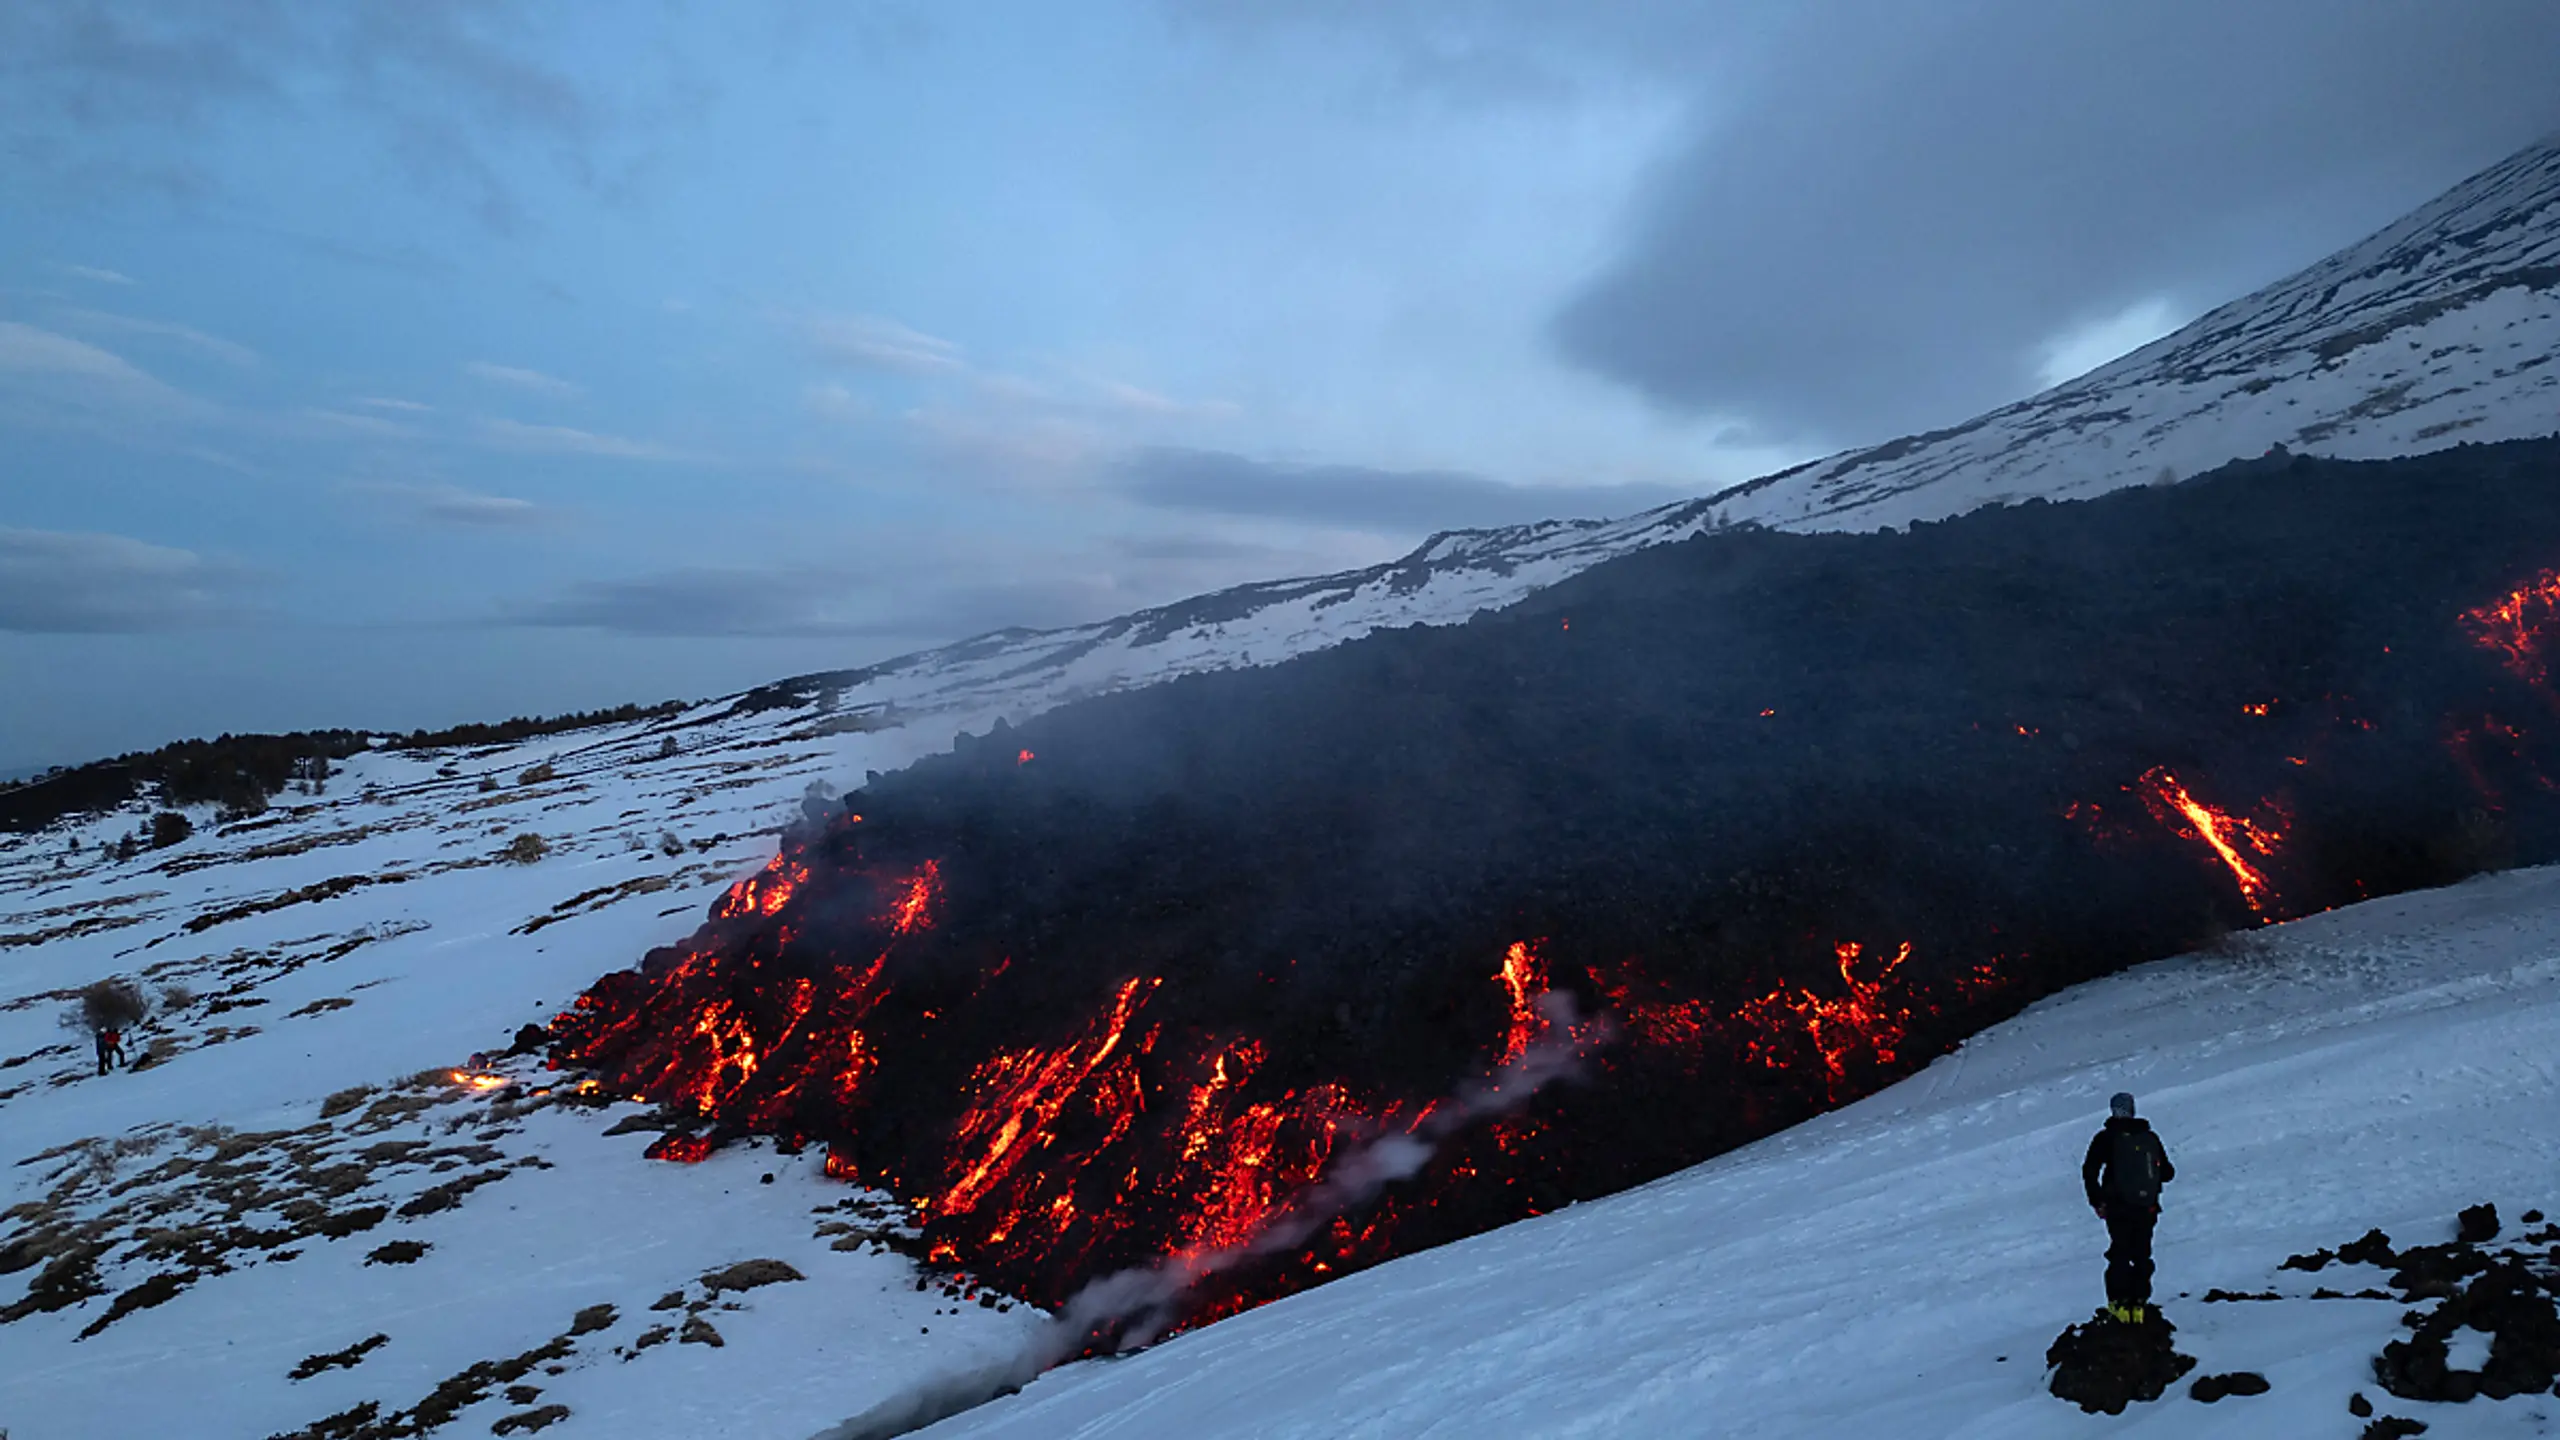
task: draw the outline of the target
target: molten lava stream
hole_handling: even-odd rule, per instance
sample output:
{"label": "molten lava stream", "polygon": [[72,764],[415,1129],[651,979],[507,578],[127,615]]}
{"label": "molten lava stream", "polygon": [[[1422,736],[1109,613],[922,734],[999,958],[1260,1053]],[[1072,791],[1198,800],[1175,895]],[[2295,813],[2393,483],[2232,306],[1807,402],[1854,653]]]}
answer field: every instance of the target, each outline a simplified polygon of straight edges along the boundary
{"label": "molten lava stream", "polygon": [[2200,842],[2231,873],[2252,912],[2266,919],[2275,896],[2267,876],[2243,852],[2244,847],[2263,859],[2274,856],[2283,838],[2283,812],[2269,805],[2277,819],[2267,824],[2219,810],[2200,801],[2164,766],[2155,766],[2128,788],[2138,795],[2159,821],[2181,837]]}

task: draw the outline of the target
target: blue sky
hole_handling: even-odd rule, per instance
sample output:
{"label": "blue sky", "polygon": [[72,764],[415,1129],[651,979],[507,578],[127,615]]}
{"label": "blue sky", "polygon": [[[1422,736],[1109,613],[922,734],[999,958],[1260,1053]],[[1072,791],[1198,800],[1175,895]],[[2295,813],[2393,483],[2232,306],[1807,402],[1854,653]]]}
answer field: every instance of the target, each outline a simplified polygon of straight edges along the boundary
{"label": "blue sky", "polygon": [[727,690],[795,671],[860,663],[1003,624],[1065,624],[1244,580],[1375,562],[1447,526],[1626,511],[2003,402],[2341,244],[2560,122],[2534,59],[2560,45],[2549,6],[2479,3],[2342,23],[2314,0],[2273,0],[2241,21],[2205,4],[2165,3],[2138,28],[2098,5],[1174,4],[313,5],[28,2],[0,25],[0,771],[225,729],[416,725]]}

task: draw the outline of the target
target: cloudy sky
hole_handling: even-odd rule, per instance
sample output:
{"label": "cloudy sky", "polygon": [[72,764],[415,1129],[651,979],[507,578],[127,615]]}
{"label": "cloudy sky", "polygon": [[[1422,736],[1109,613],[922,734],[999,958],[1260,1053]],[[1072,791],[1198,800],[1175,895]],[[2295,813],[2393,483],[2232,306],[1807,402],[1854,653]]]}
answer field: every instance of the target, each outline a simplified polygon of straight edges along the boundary
{"label": "cloudy sky", "polygon": [[1169,0],[303,4],[293,0],[21,0],[0,7],[0,773],[225,729],[424,725],[721,691],[798,671],[861,663],[998,625],[1071,623],[1236,582],[1375,562],[1445,527],[1624,512],[1986,409],[2095,363],[2346,243],[2560,123],[2560,7],[2541,0],[2342,5],[2330,0],[1664,0]]}

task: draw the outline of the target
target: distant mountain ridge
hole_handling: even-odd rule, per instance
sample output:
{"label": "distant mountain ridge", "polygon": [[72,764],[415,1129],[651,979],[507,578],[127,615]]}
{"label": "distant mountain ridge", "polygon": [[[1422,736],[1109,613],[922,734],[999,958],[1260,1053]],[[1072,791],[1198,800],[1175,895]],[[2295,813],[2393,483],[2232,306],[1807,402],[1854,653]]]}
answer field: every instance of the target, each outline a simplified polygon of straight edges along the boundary
{"label": "distant mountain ridge", "polygon": [[1710,495],[1611,521],[1562,521],[1438,534],[1401,559],[1357,571],[1243,585],[1086,625],[1046,631],[1004,630],[860,669],[794,678],[741,696],[748,708],[809,702],[824,694],[857,711],[1023,715],[1074,698],[1204,670],[1272,663],[1395,625],[1456,623],[1621,555],[1736,522],[1793,530],[1869,529],[1944,518],[1990,504],[2081,497],[2195,473],[2278,446],[2335,458],[2385,458],[2461,444],[2560,434],[2560,214],[2560,135],[2512,155],[2368,238],[2087,375],[1958,425],[1814,461]]}
{"label": "distant mountain ridge", "polygon": [[1740,486],[1717,497],[1729,517],[1789,529],[1861,528],[1939,518],[1990,503],[2078,497],[2209,468],[2277,445],[2337,459],[2390,458],[2462,442],[2540,437],[2560,430],[2560,239],[2560,135],[2503,160],[2368,238],[2084,376],[1951,428],[1896,440]]}

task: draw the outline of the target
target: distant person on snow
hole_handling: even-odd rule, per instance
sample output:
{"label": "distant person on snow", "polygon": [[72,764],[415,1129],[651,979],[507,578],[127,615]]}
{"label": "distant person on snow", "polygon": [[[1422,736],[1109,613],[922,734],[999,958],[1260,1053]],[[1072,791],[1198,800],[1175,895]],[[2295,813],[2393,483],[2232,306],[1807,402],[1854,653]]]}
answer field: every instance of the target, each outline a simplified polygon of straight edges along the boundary
{"label": "distant person on snow", "polygon": [[105,1076],[115,1065],[123,1063],[124,1054],[120,1029],[109,1027],[97,1031],[95,1037],[99,1076]]}
{"label": "distant person on snow", "polygon": [[2120,1092],[2110,1099],[2111,1116],[2090,1143],[2082,1170],[2088,1202],[2108,1227],[2110,1240],[2105,1277],[2108,1313],[2121,1322],[2141,1323],[2150,1300],[2154,1266],[2151,1251],[2161,1188],[2176,1175],[2161,1141],[2146,1121],[2135,1117],[2135,1097]]}

